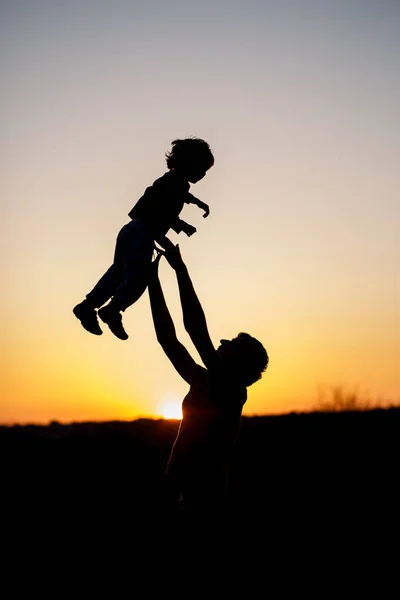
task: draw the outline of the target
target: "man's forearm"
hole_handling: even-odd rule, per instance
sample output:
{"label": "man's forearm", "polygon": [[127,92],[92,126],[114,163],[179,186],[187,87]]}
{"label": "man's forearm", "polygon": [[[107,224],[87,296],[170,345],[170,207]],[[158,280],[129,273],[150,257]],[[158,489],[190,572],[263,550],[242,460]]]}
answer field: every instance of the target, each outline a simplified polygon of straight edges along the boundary
{"label": "man's forearm", "polygon": [[160,236],[155,238],[155,242],[159,245],[164,249],[165,249],[170,241],[166,236]]}
{"label": "man's forearm", "polygon": [[149,291],[150,302],[152,315],[157,338],[157,339],[162,346],[169,341],[176,339],[176,332],[175,327],[167,306],[165,300],[159,279],[157,278],[150,282],[148,287]]}
{"label": "man's forearm", "polygon": [[182,262],[176,269],[176,273],[179,291],[185,328],[188,332],[195,331],[206,324],[205,315],[190,278],[186,265]]}

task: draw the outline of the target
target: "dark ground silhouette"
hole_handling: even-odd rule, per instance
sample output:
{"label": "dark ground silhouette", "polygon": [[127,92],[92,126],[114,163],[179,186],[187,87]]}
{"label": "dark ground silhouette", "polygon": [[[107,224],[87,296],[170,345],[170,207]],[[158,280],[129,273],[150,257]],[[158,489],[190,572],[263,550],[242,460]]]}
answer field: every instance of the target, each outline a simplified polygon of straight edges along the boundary
{"label": "dark ground silhouette", "polygon": [[[322,540],[332,550],[333,540],[343,546],[376,536],[392,535],[397,521],[400,431],[400,408],[362,412],[294,414],[284,416],[242,417],[231,473],[231,505],[222,527],[237,539],[243,536],[262,545],[262,552],[277,551],[277,544],[292,549],[294,543],[303,548]],[[196,524],[202,532],[201,515],[165,516],[159,504],[159,483],[178,429],[178,421],[140,419],[132,422],[119,422],[36,425],[0,427],[0,439],[3,461],[2,480],[3,498],[16,545],[25,546],[27,537],[31,545],[45,545],[50,553],[57,547],[74,545],[74,554],[81,552],[90,559],[103,541],[109,552],[116,550],[108,540],[143,549],[143,539],[161,551],[154,539],[154,531],[159,531],[165,549],[180,531],[192,536]],[[138,531],[147,532],[138,543]]]}
{"label": "dark ground silhouette", "polygon": [[[260,520],[268,519],[269,506],[281,512],[319,512],[330,515],[332,511],[349,515],[369,505],[378,490],[382,498],[392,493],[397,486],[400,442],[400,408],[362,412],[294,414],[280,416],[242,417],[230,478],[232,509],[241,513],[250,507]],[[3,457],[7,457],[5,475],[8,479],[7,496],[16,496],[27,504],[41,503],[44,514],[47,506],[76,512],[76,517],[87,508],[126,504],[131,511],[153,508],[159,482],[178,428],[178,421],[140,419],[130,422],[76,423],[65,425],[54,422],[47,426],[33,425],[0,426],[0,439]]]}

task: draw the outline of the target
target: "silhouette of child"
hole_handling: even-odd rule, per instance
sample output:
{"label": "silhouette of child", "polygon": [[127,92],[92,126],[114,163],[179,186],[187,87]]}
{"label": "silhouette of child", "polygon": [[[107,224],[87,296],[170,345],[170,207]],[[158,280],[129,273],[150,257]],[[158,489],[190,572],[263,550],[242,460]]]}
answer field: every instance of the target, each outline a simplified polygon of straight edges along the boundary
{"label": "silhouette of child", "polygon": [[[196,232],[196,228],[180,219],[179,215],[185,203],[196,205],[204,211],[204,218],[209,215],[209,206],[189,193],[190,184],[200,181],[214,164],[214,158],[208,143],[201,139],[193,137],[185,139],[177,139],[172,142],[172,149],[166,155],[168,171],[148,187],[129,213],[131,221],[123,226],[117,237],[113,263],[84,300],[73,308],[73,312],[86,330],[95,335],[101,335],[102,331],[97,317],[106,323],[115,336],[123,340],[129,338],[123,326],[121,313],[139,299],[147,287],[155,241],[163,248],[170,242],[165,236],[171,227],[176,233],[184,232],[188,237]],[[109,299],[109,303],[103,306]]]}

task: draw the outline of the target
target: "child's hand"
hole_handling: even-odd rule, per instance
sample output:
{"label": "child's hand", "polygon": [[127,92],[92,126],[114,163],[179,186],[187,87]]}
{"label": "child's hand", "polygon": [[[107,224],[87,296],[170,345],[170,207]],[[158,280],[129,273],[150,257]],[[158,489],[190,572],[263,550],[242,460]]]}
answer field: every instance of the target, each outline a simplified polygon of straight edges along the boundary
{"label": "child's hand", "polygon": [[197,231],[195,227],[189,224],[185,224],[183,229],[182,229],[187,236],[189,237],[193,235]]}
{"label": "child's hand", "polygon": [[201,207],[204,211],[203,219],[204,218],[205,218],[210,214],[210,210],[209,206],[205,203],[202,203]]}
{"label": "child's hand", "polygon": [[189,192],[190,202],[191,204],[197,205],[200,209],[204,210],[205,214],[204,213],[203,218],[205,218],[210,214],[210,210],[208,205],[199,199],[194,196],[190,193]]}

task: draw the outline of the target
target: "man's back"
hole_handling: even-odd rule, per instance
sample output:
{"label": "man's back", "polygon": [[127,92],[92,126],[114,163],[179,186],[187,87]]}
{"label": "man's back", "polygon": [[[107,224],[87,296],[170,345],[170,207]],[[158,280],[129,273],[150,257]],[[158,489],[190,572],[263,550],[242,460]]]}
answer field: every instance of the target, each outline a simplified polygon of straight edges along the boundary
{"label": "man's back", "polygon": [[194,498],[212,497],[216,494],[221,494],[225,486],[230,457],[238,432],[243,404],[246,399],[246,389],[242,387],[232,386],[230,381],[226,380],[217,373],[212,374],[206,369],[199,366],[198,376],[191,386],[182,404],[183,418],[168,461],[167,472],[181,489],[183,497],[187,494]]}

